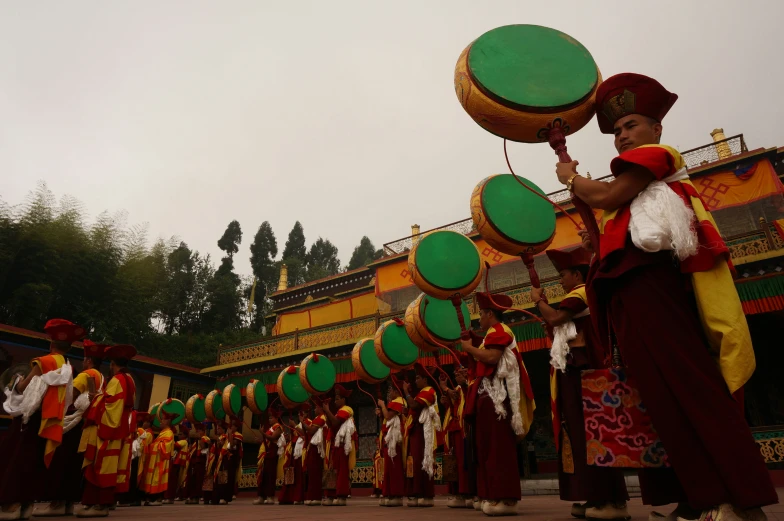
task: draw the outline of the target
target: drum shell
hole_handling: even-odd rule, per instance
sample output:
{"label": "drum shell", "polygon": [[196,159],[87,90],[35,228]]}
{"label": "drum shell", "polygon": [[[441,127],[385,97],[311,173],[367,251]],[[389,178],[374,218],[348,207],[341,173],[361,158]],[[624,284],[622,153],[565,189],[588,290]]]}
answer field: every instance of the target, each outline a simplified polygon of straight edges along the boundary
{"label": "drum shell", "polygon": [[546,136],[541,132],[555,126],[560,126],[566,135],[576,132],[586,125],[592,118],[595,112],[595,104],[596,90],[602,81],[601,72],[597,69],[598,81],[589,95],[574,106],[566,107],[555,107],[549,111],[528,111],[505,105],[485,94],[469,72],[468,57],[473,42],[460,54],[455,68],[454,83],[457,97],[464,109],[477,124],[494,135],[517,142],[536,143],[546,141]]}
{"label": "drum shell", "polygon": [[[420,294],[420,296],[410,303],[406,310],[404,318],[404,322],[408,336],[414,344],[422,350],[428,352],[434,352],[438,350],[443,346],[448,346],[460,340],[459,334],[453,338],[443,338],[430,329],[427,324],[422,315],[422,304],[424,299],[429,298],[424,294]],[[464,322],[463,326],[470,327],[470,311],[461,301],[461,307],[464,318]],[[457,321],[457,313],[455,313],[453,318]],[[432,296],[430,302],[432,306]]]}
{"label": "drum shell", "polygon": [[239,409],[235,410],[232,406],[232,396],[231,396],[235,389],[239,391],[235,384],[228,384],[224,389],[221,394],[223,408],[227,415],[231,417],[237,418],[241,418],[242,403],[242,399],[240,399],[240,404]]}
{"label": "drum shell", "polygon": [[[447,300],[453,296],[458,295],[462,298],[469,296],[480,283],[483,275],[483,265],[479,261],[478,270],[469,283],[461,288],[443,288],[435,285],[424,277],[417,265],[417,256],[419,252],[419,247],[427,237],[436,231],[424,236],[414,244],[409,253],[408,260],[408,269],[416,286],[426,294],[438,299]],[[458,233],[456,232],[447,232],[450,233]],[[471,240],[466,237],[466,240]]]}
{"label": "drum shell", "polygon": [[265,394],[267,389],[263,388],[264,384],[256,380],[251,380],[246,387],[246,402],[248,407],[253,413],[258,415],[262,414],[264,410],[260,408],[256,402],[255,394],[258,386],[261,385],[264,390]]}
{"label": "drum shell", "polygon": [[197,418],[195,408],[196,403],[200,400],[204,403],[204,397],[198,394],[195,394],[188,399],[185,404],[186,410],[186,417],[188,421],[194,424],[200,423],[206,420],[206,410],[204,418]]}
{"label": "drum shell", "polygon": [[152,426],[156,429],[160,429],[160,420],[158,415],[158,411],[160,407],[161,403],[157,402],[151,406],[149,411],[150,417],[150,422]]}
{"label": "drum shell", "polygon": [[379,359],[386,365],[392,369],[396,369],[400,370],[410,368],[415,363],[416,359],[411,362],[410,364],[402,365],[390,359],[385,350],[384,339],[384,332],[389,327],[405,327],[403,326],[398,326],[395,321],[390,320],[383,323],[377,330],[374,337],[374,348]]}
{"label": "drum shell", "polygon": [[[385,380],[387,377],[377,378],[368,373],[361,361],[361,353],[363,346],[366,341],[374,342],[374,339],[369,338],[359,340],[352,351],[352,364],[360,379],[368,383],[373,384],[379,383]],[[375,346],[372,347],[375,353]]]}
{"label": "drum shell", "polygon": [[[328,390],[320,390],[313,387],[308,379],[307,367],[308,369],[310,363],[313,359],[314,353],[313,353],[306,356],[300,364],[299,373],[300,382],[305,390],[312,395],[320,395],[328,393],[334,385],[335,381],[334,378]],[[323,359],[325,363],[331,364],[331,362],[326,356],[318,354],[320,361],[315,363],[322,363],[321,359]]]}
{"label": "drum shell", "polygon": [[208,419],[214,423],[218,423],[222,422],[226,418],[218,418],[215,414],[214,407],[214,403],[216,399],[222,401],[222,397],[221,392],[217,390],[212,390],[205,398],[205,412]]}
{"label": "drum shell", "polygon": [[422,350],[428,352],[435,352],[441,347],[436,344],[432,343],[430,339],[422,330],[426,328],[420,314],[421,299],[425,296],[422,294],[409,304],[405,311],[404,320],[406,331],[411,341],[415,344]]}
{"label": "drum shell", "polygon": [[283,369],[279,375],[277,381],[277,388],[278,396],[283,406],[288,409],[293,409],[299,406],[302,402],[296,402],[286,395],[284,387],[284,380],[286,373],[287,369]]}
{"label": "drum shell", "polygon": [[498,177],[494,175],[484,179],[477,184],[472,193],[470,204],[472,219],[476,229],[484,240],[493,248],[508,255],[516,255],[528,254],[535,255],[545,251],[552,242],[555,235],[555,227],[553,227],[552,233],[549,238],[542,242],[528,244],[516,241],[503,234],[489,218],[483,202],[483,191],[491,179]]}

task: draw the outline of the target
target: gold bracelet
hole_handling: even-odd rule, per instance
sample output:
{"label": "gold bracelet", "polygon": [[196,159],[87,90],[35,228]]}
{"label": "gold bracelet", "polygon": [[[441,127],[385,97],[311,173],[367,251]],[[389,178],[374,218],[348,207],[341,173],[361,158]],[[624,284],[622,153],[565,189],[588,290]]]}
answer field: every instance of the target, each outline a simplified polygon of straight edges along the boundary
{"label": "gold bracelet", "polygon": [[573,193],[574,187],[573,188],[574,180],[580,175],[576,173],[575,172],[568,180],[566,184],[568,191]]}

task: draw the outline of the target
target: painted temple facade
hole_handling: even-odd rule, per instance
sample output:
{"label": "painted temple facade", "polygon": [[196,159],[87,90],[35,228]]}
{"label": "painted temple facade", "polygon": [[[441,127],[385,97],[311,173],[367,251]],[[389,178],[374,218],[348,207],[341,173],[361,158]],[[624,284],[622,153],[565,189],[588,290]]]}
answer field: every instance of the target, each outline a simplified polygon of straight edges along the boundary
{"label": "painted temple facade", "polygon": [[[711,212],[728,246],[738,273],[736,284],[751,329],[757,360],[757,371],[745,390],[745,413],[770,469],[784,469],[784,382],[778,376],[779,368],[784,366],[784,353],[778,345],[784,337],[784,185],[784,147],[749,149],[742,134],[726,138],[721,128],[711,133],[713,141],[683,153],[691,179]],[[298,286],[288,287],[286,269],[282,268],[278,290],[271,295],[275,325],[271,335],[249,344],[219,347],[214,365],[201,371],[216,378],[218,389],[232,382],[243,387],[252,377],[265,383],[269,392],[275,392],[275,383],[280,370],[316,351],[329,357],[336,366],[338,382],[355,389],[357,377],[349,356],[356,341],[373,336],[382,321],[403,316],[406,306],[420,294],[408,272],[407,252],[423,233],[414,225],[409,236],[384,244],[384,256],[368,266]],[[520,464],[526,476],[555,472],[557,466],[551,426],[548,377],[549,351],[543,328],[515,311],[505,314],[505,322],[514,330],[533,385],[537,404],[535,423],[520,452]],[[474,241],[482,257],[492,266],[488,290],[509,295],[518,307],[532,308],[528,271],[520,259],[495,251],[475,232],[470,218],[440,227],[463,233]],[[355,411],[360,439],[359,460],[353,476],[355,487],[372,482],[372,459],[379,427],[370,398],[355,392],[349,402]],[[535,257],[535,265],[550,303],[557,303],[564,297],[554,268],[544,254]],[[581,244],[573,224],[559,212],[555,238],[550,248],[571,249]],[[423,359],[425,364],[451,366],[451,358],[444,352]],[[548,195],[570,212],[569,195],[565,190]],[[472,295],[467,301],[475,327],[478,312]],[[248,418],[256,428],[260,419]],[[484,280],[477,290],[484,291]]]}

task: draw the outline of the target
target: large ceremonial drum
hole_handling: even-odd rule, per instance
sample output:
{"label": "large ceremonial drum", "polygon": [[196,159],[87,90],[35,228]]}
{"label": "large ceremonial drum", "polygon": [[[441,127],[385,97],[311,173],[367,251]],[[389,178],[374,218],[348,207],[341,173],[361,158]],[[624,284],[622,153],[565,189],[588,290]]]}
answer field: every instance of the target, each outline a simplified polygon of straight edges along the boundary
{"label": "large ceremonial drum", "polygon": [[249,409],[255,414],[262,414],[266,409],[268,405],[268,396],[265,385],[261,382],[257,380],[251,380],[246,387],[246,401]]}
{"label": "large ceremonial drum", "polygon": [[[452,344],[460,339],[461,329],[455,308],[451,301],[437,299],[421,293],[406,309],[404,321],[407,334],[411,341],[421,349],[430,352],[436,351],[442,346],[438,344]],[[463,300],[461,306],[464,330],[470,327],[470,311]]]}
{"label": "large ceremonial drum", "polygon": [[199,394],[195,394],[186,401],[185,408],[186,419],[193,424],[204,422],[207,418],[205,408],[205,399],[203,395]]}
{"label": "large ceremonial drum", "polygon": [[[471,197],[471,215],[476,228],[485,241],[499,251],[510,255],[537,254],[545,250],[553,240],[556,228],[556,217],[554,209],[542,190],[532,182],[519,176],[517,178],[532,190],[521,185],[511,174],[501,174],[485,178],[475,187]],[[544,199],[534,194],[531,190],[543,195]]]}
{"label": "large ceremonial drum", "polygon": [[161,403],[155,415],[160,419],[162,413],[166,413],[171,415],[175,415],[171,422],[172,426],[178,425],[186,416],[186,407],[184,403],[177,399],[170,398],[161,402]]}
{"label": "large ceremonial drum", "polygon": [[380,359],[376,352],[373,338],[364,338],[357,342],[352,351],[352,363],[355,371],[361,380],[372,384],[379,383],[388,377],[391,371],[389,366],[385,365]]}
{"label": "large ceremonial drum", "polygon": [[463,297],[469,296],[480,282],[483,271],[479,253],[473,241],[460,233],[446,230],[441,230],[427,234],[414,244],[408,256],[408,268],[417,287],[427,294],[439,299],[448,299],[456,295]]}
{"label": "large ceremonial drum", "polygon": [[292,409],[305,402],[309,399],[309,394],[302,385],[299,375],[300,368],[296,366],[292,366],[283,370],[279,375],[277,382],[277,387],[278,395],[282,404],[288,409]]}
{"label": "large ceremonial drum", "polygon": [[392,319],[383,323],[376,332],[374,338],[374,347],[376,354],[383,364],[393,369],[403,369],[412,366],[419,356],[419,349],[417,345],[412,342],[407,333],[404,325],[400,325]]}
{"label": "large ceremonial drum", "polygon": [[336,371],[332,362],[325,356],[314,353],[305,357],[301,363],[299,369],[299,378],[304,389],[309,393],[313,395],[318,395],[326,393],[330,391],[334,385],[336,380]]}
{"label": "large ceremonial drum", "polygon": [[241,418],[242,404],[242,397],[240,388],[234,384],[229,384],[224,389],[222,393],[222,408],[230,417],[237,418]]}
{"label": "large ceremonial drum", "polygon": [[560,127],[566,136],[577,131],[590,121],[595,111],[595,95],[602,78],[594,59],[585,47],[572,37],[554,29],[533,25],[508,25],[488,31],[473,42],[462,52],[456,64],[454,80],[457,97],[465,110],[482,128],[498,136],[515,141],[532,143],[546,141],[548,132],[553,127]]}
{"label": "large ceremonial drum", "polygon": [[208,419],[215,423],[220,423],[225,419],[226,413],[223,407],[221,391],[214,390],[207,394],[205,401],[205,411]]}
{"label": "large ceremonial drum", "polygon": [[158,411],[161,403],[155,403],[150,409],[149,411],[151,424],[154,429],[160,429],[161,425],[160,424],[160,419],[158,416]]}

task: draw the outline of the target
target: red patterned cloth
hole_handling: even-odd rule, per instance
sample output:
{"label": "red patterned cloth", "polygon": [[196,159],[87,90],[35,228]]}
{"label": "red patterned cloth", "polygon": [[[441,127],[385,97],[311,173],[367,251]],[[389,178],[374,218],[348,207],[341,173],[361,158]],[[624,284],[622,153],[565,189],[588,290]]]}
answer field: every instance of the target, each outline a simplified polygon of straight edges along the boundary
{"label": "red patterned cloth", "polygon": [[640,397],[639,391],[623,370],[617,369],[583,370],[582,385],[587,455],[587,464],[603,467],[642,468],[648,467],[659,468],[669,465],[667,456]]}

